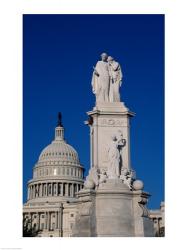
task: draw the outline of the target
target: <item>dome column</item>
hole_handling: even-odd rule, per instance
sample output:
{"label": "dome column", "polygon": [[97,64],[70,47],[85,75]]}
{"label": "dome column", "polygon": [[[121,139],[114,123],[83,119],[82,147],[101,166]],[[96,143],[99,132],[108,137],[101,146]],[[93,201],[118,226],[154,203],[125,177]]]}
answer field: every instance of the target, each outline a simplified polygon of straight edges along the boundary
{"label": "dome column", "polygon": [[72,182],[71,186],[72,184],[72,197],[74,197],[74,184]]}
{"label": "dome column", "polygon": [[28,189],[27,200],[31,199],[30,198],[30,187],[28,187]]}

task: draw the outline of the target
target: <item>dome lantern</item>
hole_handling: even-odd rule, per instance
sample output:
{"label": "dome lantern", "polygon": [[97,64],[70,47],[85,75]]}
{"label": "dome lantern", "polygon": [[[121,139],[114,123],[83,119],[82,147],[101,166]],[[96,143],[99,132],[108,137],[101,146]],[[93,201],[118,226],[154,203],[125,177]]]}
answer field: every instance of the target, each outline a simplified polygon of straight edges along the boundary
{"label": "dome lantern", "polygon": [[60,111],[58,114],[58,120],[57,127],[55,129],[55,140],[58,141],[64,140],[64,128],[62,124],[62,116]]}

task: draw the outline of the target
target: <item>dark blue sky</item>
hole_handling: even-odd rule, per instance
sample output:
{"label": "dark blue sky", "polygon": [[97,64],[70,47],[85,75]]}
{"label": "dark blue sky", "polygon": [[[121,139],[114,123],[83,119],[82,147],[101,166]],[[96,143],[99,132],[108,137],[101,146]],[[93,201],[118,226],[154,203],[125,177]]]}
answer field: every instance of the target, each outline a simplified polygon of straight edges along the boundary
{"label": "dark blue sky", "polygon": [[27,186],[27,181],[32,178],[32,168],[37,161],[41,150],[53,140],[55,127],[57,122],[57,113],[61,110],[65,133],[65,137],[68,143],[75,147],[79,154],[80,160],[87,170],[89,166],[89,128],[83,123],[87,118],[86,112],[92,110],[95,100],[91,90],[91,81],[92,69],[102,52],[106,52],[114,57],[121,65],[124,77],[121,92],[122,100],[136,115],[131,122],[131,152],[132,166],[136,171],[138,179],[142,179],[145,185],[144,189],[152,195],[149,202],[149,207],[154,208],[159,207],[160,201],[164,199],[164,15],[24,15],[23,20],[23,125],[24,129],[23,150],[23,199],[26,200]]}

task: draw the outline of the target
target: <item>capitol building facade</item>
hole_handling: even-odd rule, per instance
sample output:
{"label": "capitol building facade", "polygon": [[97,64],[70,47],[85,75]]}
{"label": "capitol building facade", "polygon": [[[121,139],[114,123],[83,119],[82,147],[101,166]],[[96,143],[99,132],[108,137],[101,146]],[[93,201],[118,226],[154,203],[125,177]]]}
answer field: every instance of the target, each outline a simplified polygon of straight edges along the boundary
{"label": "capitol building facade", "polygon": [[[66,203],[76,201],[76,193],[83,188],[83,180],[84,168],[80,164],[78,155],[75,149],[64,141],[64,126],[63,128],[60,118],[57,126],[55,129],[55,137],[51,144],[44,148],[40,155],[38,160],[33,169],[33,178],[28,183],[28,192],[27,201],[24,205],[23,210],[24,223],[28,223],[29,220],[30,226],[39,232],[37,236],[58,237],[66,235],[71,237],[71,229],[75,214],[72,212],[68,218],[63,214],[63,204]],[[67,220],[65,224],[64,218]]]}

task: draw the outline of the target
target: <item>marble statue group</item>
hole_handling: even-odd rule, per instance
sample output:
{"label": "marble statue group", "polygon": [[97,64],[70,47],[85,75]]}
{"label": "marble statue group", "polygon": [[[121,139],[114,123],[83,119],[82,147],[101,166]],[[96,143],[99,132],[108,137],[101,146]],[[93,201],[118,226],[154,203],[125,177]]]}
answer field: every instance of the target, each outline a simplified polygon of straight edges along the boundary
{"label": "marble statue group", "polygon": [[102,53],[101,56],[101,61],[98,61],[95,67],[94,68],[92,79],[92,88],[93,92],[96,96],[96,102],[120,102],[120,96],[119,89],[122,83],[122,73],[121,68],[118,62],[115,61],[112,57],[107,55],[106,53]]}

